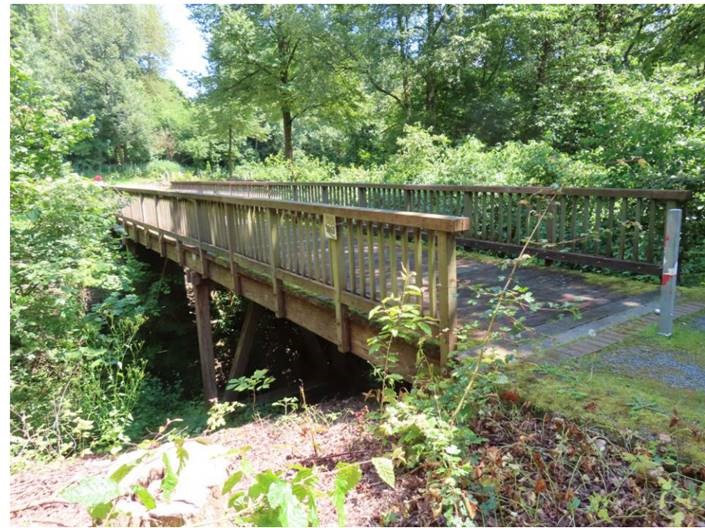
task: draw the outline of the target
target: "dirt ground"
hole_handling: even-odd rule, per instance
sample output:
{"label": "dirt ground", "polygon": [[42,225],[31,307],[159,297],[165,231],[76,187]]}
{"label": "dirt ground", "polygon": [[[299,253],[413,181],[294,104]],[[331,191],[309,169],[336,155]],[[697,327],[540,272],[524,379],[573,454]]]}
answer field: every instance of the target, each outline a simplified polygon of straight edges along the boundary
{"label": "dirt ground", "polygon": [[[369,410],[362,398],[351,398],[346,400],[329,401],[310,407],[310,412],[275,418],[264,418],[240,427],[222,429],[208,437],[210,442],[230,448],[250,447],[246,457],[256,472],[267,469],[284,470],[296,464],[319,467],[321,489],[331,489],[333,480],[332,470],[339,461],[355,462],[366,461],[385,452],[385,447],[370,434],[366,416]],[[77,458],[45,466],[29,468],[11,476],[11,526],[91,526],[91,519],[80,506],[64,502],[59,496],[60,491],[72,482],[93,475],[105,474],[114,458],[107,457]],[[422,479],[414,473],[399,476],[394,490],[378,478],[370,463],[363,463],[363,477],[357,488],[351,492],[346,501],[346,525],[366,526],[383,524],[382,516],[389,511],[397,511],[396,520],[405,524],[424,524],[418,517],[427,514],[418,510],[424,503],[420,494],[423,487]],[[336,516],[332,503],[323,497],[319,503],[319,515],[322,526],[337,525]],[[227,524],[227,516],[216,519],[209,515],[199,525]]]}

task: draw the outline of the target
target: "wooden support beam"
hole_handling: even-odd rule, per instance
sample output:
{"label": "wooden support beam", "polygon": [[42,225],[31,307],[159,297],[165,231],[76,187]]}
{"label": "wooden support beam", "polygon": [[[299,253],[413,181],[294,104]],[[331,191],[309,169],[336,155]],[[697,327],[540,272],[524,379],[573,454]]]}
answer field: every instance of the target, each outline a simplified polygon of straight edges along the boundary
{"label": "wooden support beam", "polygon": [[320,338],[316,334],[301,326],[301,343],[304,349],[303,351],[307,370],[310,369],[313,379],[324,381],[329,380],[330,368],[330,359],[322,347]]}
{"label": "wooden support beam", "polygon": [[[258,323],[264,312],[264,308],[255,302],[249,302],[248,305],[236,348],[235,354],[232,361],[227,381],[243,376],[246,374],[250,356]],[[232,401],[236,395],[232,392],[226,390],[223,400]]]}
{"label": "wooden support beam", "polygon": [[217,387],[215,377],[215,364],[211,321],[210,314],[210,286],[209,281],[205,279],[199,274],[189,270],[186,274],[186,281],[192,286],[195,307],[200,361],[204,395],[207,404],[218,397]]}

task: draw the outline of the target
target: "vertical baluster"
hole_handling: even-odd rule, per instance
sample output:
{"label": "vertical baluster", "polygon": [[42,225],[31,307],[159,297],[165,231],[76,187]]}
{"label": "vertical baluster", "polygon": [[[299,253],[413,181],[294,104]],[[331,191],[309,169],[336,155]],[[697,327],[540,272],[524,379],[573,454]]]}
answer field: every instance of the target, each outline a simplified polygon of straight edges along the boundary
{"label": "vertical baluster", "polygon": [[389,229],[389,252],[390,270],[391,292],[395,297],[399,295],[398,280],[398,254],[396,240],[396,226],[390,224]]}
{"label": "vertical baluster", "polygon": [[[327,248],[327,241],[324,230],[325,229],[324,224],[323,218],[321,216],[321,222],[318,230],[317,231],[319,242],[321,258],[321,263],[322,278],[323,282],[328,283],[330,275],[329,274],[328,260],[329,260]],[[340,244],[341,251],[343,250],[343,246]]]}
{"label": "vertical baluster", "polygon": [[368,272],[370,293],[369,298],[374,301],[376,298],[376,290],[377,292],[375,276],[375,252],[373,236],[373,226],[372,222],[366,222],[367,238],[367,248],[368,268]]}
{"label": "vertical baluster", "polygon": [[522,244],[522,219],[523,218],[522,209],[524,207],[524,203],[525,199],[523,194],[518,194],[517,197],[516,211],[516,215],[515,230],[516,228],[515,236],[515,240],[517,244]]}
{"label": "vertical baluster", "polygon": [[594,242],[595,244],[594,253],[598,255],[600,254],[601,247],[602,223],[602,201],[600,197],[595,197],[596,206],[595,207],[595,214],[594,237]]}
{"label": "vertical baluster", "polygon": [[383,223],[379,223],[377,235],[378,237],[378,261],[379,279],[380,299],[382,300],[387,297],[386,265],[385,252],[384,227]]}
{"label": "vertical baluster", "polygon": [[305,250],[307,262],[307,276],[311,278],[316,278],[317,274],[315,270],[314,248],[312,239],[311,216],[306,213],[302,213],[302,236],[305,242]]}
{"label": "vertical baluster", "polygon": [[639,197],[636,200],[635,214],[635,218],[634,227],[632,257],[634,261],[640,261],[640,253],[639,248],[641,236],[642,228],[642,201]]}
{"label": "vertical baluster", "polygon": [[486,224],[487,214],[486,201],[487,203],[486,193],[482,192],[480,198],[480,206],[478,218],[479,229],[478,232],[478,238],[482,239],[486,239]]}
{"label": "vertical baluster", "polygon": [[421,232],[419,228],[415,228],[413,232],[414,269],[415,275],[415,282],[417,287],[421,292],[419,299],[419,306],[423,314],[424,299],[423,290],[423,250]]}
{"label": "vertical baluster", "polygon": [[583,208],[582,229],[581,234],[584,240],[582,249],[585,253],[589,251],[590,233],[591,232],[590,225],[590,221],[591,217],[590,212],[590,196],[583,196]]}
{"label": "vertical baluster", "polygon": [[562,244],[565,239],[566,223],[566,197],[562,194],[557,198],[559,199],[558,203],[559,211],[559,218],[557,242],[559,245],[558,249],[562,249]]}
{"label": "vertical baluster", "polygon": [[[353,240],[353,223],[351,218],[348,218],[345,223],[345,232],[347,244],[348,262],[348,281],[347,286],[352,293],[355,289],[354,279],[355,275],[354,241]],[[342,230],[342,223],[341,225],[341,232]]]}
{"label": "vertical baluster", "polygon": [[403,269],[408,273],[410,270],[409,264],[408,239],[408,227],[401,227],[401,235],[402,257],[402,263]]}
{"label": "vertical baluster", "polygon": [[646,259],[648,263],[653,263],[654,259],[654,252],[656,228],[656,210],[655,201],[652,197],[648,199],[649,205],[649,213],[647,238]]}
{"label": "vertical baluster", "polygon": [[364,297],[366,292],[364,258],[364,244],[362,222],[363,221],[357,220],[355,224],[356,228],[357,248],[357,263],[359,278],[359,288],[358,293]]}
{"label": "vertical baluster", "polygon": [[323,276],[322,266],[319,237],[320,227],[317,223],[318,221],[318,216],[311,216],[311,228],[310,233],[313,249],[312,253],[313,257],[314,270],[315,276],[318,281],[324,282]]}
{"label": "vertical baluster", "polygon": [[625,257],[626,237],[627,212],[628,206],[628,200],[625,196],[621,201],[620,212],[620,219],[619,242],[619,258],[623,261]]}
{"label": "vertical baluster", "polygon": [[614,225],[614,215],[615,197],[608,197],[608,235],[606,239],[606,254],[609,258],[613,256]]}
{"label": "vertical baluster", "polygon": [[497,218],[495,235],[494,240],[499,242],[503,241],[503,234],[505,226],[504,223],[504,195],[501,193],[497,193],[495,200],[497,214]]}
{"label": "vertical baluster", "polygon": [[438,316],[437,305],[437,275],[436,252],[436,235],[435,231],[428,231],[428,247],[427,251],[428,255],[428,278],[429,300],[429,315],[434,318]]}

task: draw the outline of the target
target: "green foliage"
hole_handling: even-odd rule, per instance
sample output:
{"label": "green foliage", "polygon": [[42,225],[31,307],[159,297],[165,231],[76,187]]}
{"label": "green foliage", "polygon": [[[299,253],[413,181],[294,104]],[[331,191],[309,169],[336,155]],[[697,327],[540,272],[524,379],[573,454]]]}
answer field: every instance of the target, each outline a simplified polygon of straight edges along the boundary
{"label": "green foliage", "polygon": [[129,424],[144,376],[145,364],[140,355],[141,343],[136,334],[144,320],[155,309],[151,300],[135,295],[133,283],[141,274],[141,267],[129,257],[119,252],[119,243],[110,233],[116,202],[112,192],[74,176],[55,180],[32,180],[22,176],[11,183],[11,331],[10,335],[11,403],[14,454],[63,455],[91,448],[104,449],[117,448],[126,440],[125,431]]}
{"label": "green foliage", "polygon": [[334,488],[331,492],[331,496],[337,512],[339,526],[345,526],[345,514],[344,505],[345,499],[348,493],[358,485],[362,475],[359,465],[341,462],[336,465],[335,472]]}
{"label": "green foliage", "polygon": [[37,83],[28,72],[23,70],[13,57],[10,66],[10,179],[15,180],[23,177],[30,178],[59,177],[66,173],[65,157],[83,140],[89,137],[92,118],[78,119],[67,118],[63,104],[44,94]]}
{"label": "green foliage", "polygon": [[117,482],[113,479],[100,476],[89,477],[69,487],[62,491],[61,496],[67,501],[79,504],[86,509],[94,520],[100,521],[106,518],[112,510],[111,502],[120,495]]}
{"label": "green foliage", "polygon": [[403,379],[395,370],[398,365],[399,358],[392,346],[397,340],[416,343],[419,358],[425,358],[423,348],[426,340],[432,337],[433,332],[432,325],[435,321],[430,317],[422,315],[419,304],[415,300],[421,296],[421,290],[412,283],[415,275],[404,270],[402,274],[403,282],[402,294],[398,297],[390,296],[382,300],[380,304],[370,311],[369,318],[373,323],[379,327],[377,334],[368,339],[368,350],[372,360],[373,376],[380,381],[381,386],[377,393],[377,402],[382,403],[396,400],[395,385]]}
{"label": "green foliage", "polygon": [[256,393],[269,388],[271,384],[275,381],[274,377],[268,375],[268,369],[257,369],[251,376],[247,377],[245,376],[229,380],[225,389],[237,392],[251,392],[252,396],[252,403],[253,411],[255,410],[256,402]]}
{"label": "green foliage", "polygon": [[226,416],[245,406],[243,403],[237,402],[222,402],[214,401],[211,405],[208,411],[208,417],[206,427],[206,432],[213,432],[225,426],[226,424]]}
{"label": "green foliage", "polygon": [[294,397],[284,397],[277,401],[272,403],[272,407],[281,408],[286,417],[290,412],[296,412],[299,407],[299,402],[298,398]]}

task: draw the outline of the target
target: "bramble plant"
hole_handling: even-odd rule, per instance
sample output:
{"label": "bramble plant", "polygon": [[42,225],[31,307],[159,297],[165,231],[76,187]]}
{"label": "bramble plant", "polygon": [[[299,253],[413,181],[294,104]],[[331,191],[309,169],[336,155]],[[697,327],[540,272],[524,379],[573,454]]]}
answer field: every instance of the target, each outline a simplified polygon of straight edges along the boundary
{"label": "bramble plant", "polygon": [[376,393],[377,401],[381,404],[396,401],[395,385],[404,380],[402,376],[394,371],[398,365],[399,359],[398,355],[391,346],[398,340],[415,343],[417,347],[418,357],[423,357],[423,348],[426,340],[432,337],[435,320],[422,314],[419,304],[415,299],[421,298],[421,290],[413,283],[414,273],[407,271],[402,265],[402,294],[398,296],[389,296],[383,299],[380,304],[369,312],[369,319],[379,327],[377,334],[368,339],[368,352],[373,359],[372,366],[372,375],[380,381],[380,388]]}

